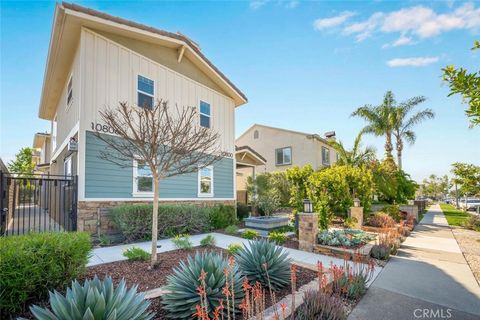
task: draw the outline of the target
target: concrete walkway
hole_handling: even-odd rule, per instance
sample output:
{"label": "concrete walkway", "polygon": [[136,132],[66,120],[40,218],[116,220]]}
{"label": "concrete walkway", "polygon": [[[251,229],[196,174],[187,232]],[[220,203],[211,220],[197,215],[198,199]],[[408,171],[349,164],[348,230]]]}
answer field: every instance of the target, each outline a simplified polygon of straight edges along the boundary
{"label": "concrete walkway", "polygon": [[372,320],[388,319],[392,320],[417,319],[456,319],[467,320],[480,318],[480,289],[465,259],[439,206],[435,204],[428,212],[412,234],[402,245],[397,256],[392,257],[380,275],[372,284],[366,294],[349,316],[349,320],[367,319]]}
{"label": "concrete walkway", "polygon": [[[151,251],[151,241],[138,243],[93,249],[93,254],[88,264],[90,266],[116,261],[127,260],[122,254],[124,250],[133,246],[142,248],[147,251]],[[343,266],[345,260],[337,258],[288,248],[283,248],[288,252],[289,257],[296,263],[300,265],[316,267],[317,262],[321,261],[326,268],[331,264]],[[216,241],[216,246],[226,249],[231,244],[248,244],[248,240],[241,238],[218,233],[208,233],[215,237]],[[176,249],[170,239],[164,239],[157,242],[159,246],[158,253],[174,250]],[[190,240],[191,240],[194,247],[200,245],[200,240],[209,234],[192,235]],[[378,276],[382,268],[378,267],[375,271],[372,281]]]}

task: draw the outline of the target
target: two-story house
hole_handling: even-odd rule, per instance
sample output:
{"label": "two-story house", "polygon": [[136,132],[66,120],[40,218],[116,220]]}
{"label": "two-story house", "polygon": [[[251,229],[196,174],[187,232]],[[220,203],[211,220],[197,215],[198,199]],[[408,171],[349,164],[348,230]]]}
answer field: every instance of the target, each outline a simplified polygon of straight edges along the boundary
{"label": "two-story house", "polygon": [[329,166],[335,163],[337,159],[337,153],[328,143],[328,139],[335,139],[335,132],[327,132],[324,138],[316,134],[300,132],[281,128],[277,128],[258,124],[254,124],[236,139],[236,144],[249,146],[261,155],[266,161],[265,165],[258,168],[258,172],[265,172],[282,171],[295,166],[302,166],[309,164],[316,170]]}
{"label": "two-story house", "polygon": [[[49,173],[53,175],[78,176],[78,230],[94,231],[102,221],[99,208],[125,203],[153,201],[153,186],[148,184],[152,179],[148,169],[139,159],[132,159],[132,167],[122,168],[99,158],[99,154],[105,144],[94,136],[94,132],[109,134],[111,130],[102,122],[99,112],[107,107],[115,107],[120,102],[126,102],[136,107],[153,105],[158,99],[166,99],[172,105],[198,107],[198,125],[214,129],[221,134],[220,147],[226,156],[213,166],[195,173],[170,178],[161,183],[160,200],[164,202],[179,202],[204,204],[235,203],[235,108],[247,102],[246,96],[216,67],[204,55],[197,44],[183,34],[168,32],[123,19],[73,4],[61,3],[56,6],[39,110],[39,118],[51,121],[51,133],[46,144],[46,137],[36,137],[35,146],[48,146],[50,154],[44,157],[49,163]],[[200,188],[200,182],[208,181],[209,188]],[[142,178],[141,186],[136,182]]]}

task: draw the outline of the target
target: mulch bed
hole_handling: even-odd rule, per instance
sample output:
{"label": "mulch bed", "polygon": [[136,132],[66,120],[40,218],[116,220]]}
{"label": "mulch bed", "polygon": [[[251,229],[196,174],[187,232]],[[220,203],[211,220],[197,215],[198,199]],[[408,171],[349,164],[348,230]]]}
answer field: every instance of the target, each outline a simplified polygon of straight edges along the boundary
{"label": "mulch bed", "polygon": [[[297,281],[296,285],[298,290],[302,286],[309,283],[317,277],[317,272],[298,266],[297,267]],[[166,312],[162,309],[161,297],[151,300],[150,310],[156,313],[154,319],[159,320],[164,320],[169,319]],[[290,285],[279,291],[275,292],[275,297],[277,302],[284,298],[284,297],[291,294],[291,287]],[[271,297],[267,288],[265,296],[265,304],[267,308],[273,305]]]}
{"label": "mulch bed", "polygon": [[81,279],[92,278],[96,275],[102,280],[106,275],[111,276],[115,286],[124,278],[128,287],[137,284],[139,292],[147,291],[153,289],[166,285],[167,281],[167,276],[173,273],[173,268],[177,266],[181,260],[186,260],[188,256],[193,256],[198,252],[211,251],[228,255],[227,251],[217,247],[195,247],[191,250],[177,250],[161,253],[156,256],[159,262],[158,267],[149,271],[150,261],[120,261],[88,267],[87,271]]}

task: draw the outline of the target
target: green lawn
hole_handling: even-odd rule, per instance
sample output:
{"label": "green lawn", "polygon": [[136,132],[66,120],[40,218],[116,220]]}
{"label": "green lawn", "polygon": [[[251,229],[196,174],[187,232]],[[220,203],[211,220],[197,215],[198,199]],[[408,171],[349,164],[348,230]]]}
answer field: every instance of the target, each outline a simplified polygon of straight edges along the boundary
{"label": "green lawn", "polygon": [[463,226],[464,222],[468,219],[470,215],[469,214],[457,209],[452,205],[446,204],[440,204],[440,206],[446,218],[449,225],[458,226]]}

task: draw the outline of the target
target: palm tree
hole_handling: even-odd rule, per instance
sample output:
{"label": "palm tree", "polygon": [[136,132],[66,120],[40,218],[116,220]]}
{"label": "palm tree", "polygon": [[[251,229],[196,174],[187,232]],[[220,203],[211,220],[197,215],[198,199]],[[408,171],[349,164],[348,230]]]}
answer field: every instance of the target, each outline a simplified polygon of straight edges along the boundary
{"label": "palm tree", "polygon": [[362,129],[362,133],[374,134],[376,136],[386,136],[385,148],[386,156],[387,160],[393,160],[392,152],[393,148],[392,141],[392,134],[394,127],[393,112],[396,102],[393,94],[391,91],[387,91],[381,104],[377,106],[366,105],[357,109],[351,116],[357,116],[362,118],[369,123]]}
{"label": "palm tree", "polygon": [[334,141],[328,142],[335,150],[339,154],[339,158],[336,164],[343,165],[360,166],[369,162],[375,159],[375,149],[369,145],[365,149],[361,149],[361,139],[364,132],[360,132],[355,139],[353,146],[351,150],[346,149],[341,141],[338,142]]}
{"label": "palm tree", "polygon": [[396,140],[397,162],[399,169],[402,169],[402,154],[404,146],[404,140],[410,144],[414,144],[416,137],[413,127],[425,120],[434,118],[435,114],[432,110],[428,108],[418,112],[411,116],[409,114],[417,105],[424,102],[426,98],[422,96],[418,96],[407,100],[394,108],[393,119],[394,124],[393,133]]}

